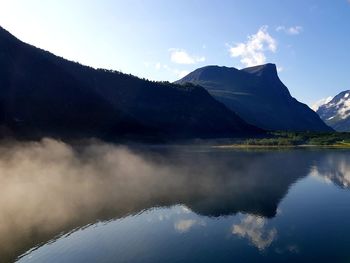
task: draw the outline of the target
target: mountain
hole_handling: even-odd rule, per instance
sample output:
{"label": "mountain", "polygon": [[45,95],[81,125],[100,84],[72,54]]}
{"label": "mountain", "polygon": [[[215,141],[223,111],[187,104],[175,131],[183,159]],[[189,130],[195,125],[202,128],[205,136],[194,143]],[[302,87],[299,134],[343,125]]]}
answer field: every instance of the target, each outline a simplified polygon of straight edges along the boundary
{"label": "mountain", "polygon": [[301,103],[291,96],[287,88],[281,81],[278,76],[276,67],[273,63],[259,66],[247,68],[240,70],[235,68],[214,66],[207,66],[196,70],[174,83],[181,84],[185,84],[190,83],[202,86],[207,89],[209,93],[249,123],[264,129],[271,130],[306,131],[331,131],[332,129],[323,123],[317,114],[306,105]]}
{"label": "mountain", "polygon": [[350,89],[342,92],[337,95],[327,103],[324,104],[318,107],[316,111],[324,122],[330,126],[334,129],[341,132],[350,131]]}
{"label": "mountain", "polygon": [[153,136],[208,137],[230,136],[241,134],[260,132],[257,128],[249,125],[222,104],[218,102],[203,88],[192,85],[180,85],[163,82],[153,82],[118,72],[101,69],[96,69],[63,59],[45,51],[20,41],[0,26],[0,135],[10,135],[28,137],[54,136],[59,137],[83,137],[116,138],[122,135]]}
{"label": "mountain", "polygon": [[329,154],[325,154],[323,160],[320,161],[318,165],[317,165],[312,168],[311,174],[318,176],[329,182],[331,182],[335,185],[343,189],[350,190],[350,156],[347,152],[341,151],[336,151]]}

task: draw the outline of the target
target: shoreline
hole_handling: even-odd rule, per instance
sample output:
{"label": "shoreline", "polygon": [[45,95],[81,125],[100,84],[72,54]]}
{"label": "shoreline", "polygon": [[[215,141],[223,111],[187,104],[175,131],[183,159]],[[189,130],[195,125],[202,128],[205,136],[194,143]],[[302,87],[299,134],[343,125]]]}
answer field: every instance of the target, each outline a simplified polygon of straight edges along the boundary
{"label": "shoreline", "polygon": [[318,149],[316,148],[323,149],[350,149],[350,145],[342,145],[338,144],[328,145],[307,145],[309,144],[301,145],[251,145],[237,144],[233,144],[231,145],[216,145],[212,146],[213,148],[230,149],[286,149],[284,148],[291,149],[305,149],[309,148]]}

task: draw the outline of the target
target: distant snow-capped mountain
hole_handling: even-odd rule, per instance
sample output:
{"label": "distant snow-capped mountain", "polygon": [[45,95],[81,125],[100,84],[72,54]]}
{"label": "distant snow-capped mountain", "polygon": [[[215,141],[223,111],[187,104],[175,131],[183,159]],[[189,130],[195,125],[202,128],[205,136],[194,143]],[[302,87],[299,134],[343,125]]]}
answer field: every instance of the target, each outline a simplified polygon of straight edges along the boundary
{"label": "distant snow-capped mountain", "polygon": [[324,98],[316,102],[312,105],[309,107],[312,109],[316,112],[319,108],[320,107],[325,104],[329,103],[333,98],[334,97],[330,96],[326,98]]}
{"label": "distant snow-capped mountain", "polygon": [[316,111],[319,115],[323,121],[333,128],[338,131],[350,131],[350,90],[347,90],[340,93],[328,102],[318,107]]}

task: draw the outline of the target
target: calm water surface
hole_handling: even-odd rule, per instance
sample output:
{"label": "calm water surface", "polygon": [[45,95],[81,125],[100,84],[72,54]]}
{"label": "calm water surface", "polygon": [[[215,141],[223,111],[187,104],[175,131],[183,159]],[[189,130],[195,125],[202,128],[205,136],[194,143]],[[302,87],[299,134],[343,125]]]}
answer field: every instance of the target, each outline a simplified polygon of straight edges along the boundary
{"label": "calm water surface", "polygon": [[56,141],[48,140],[39,144],[19,145],[1,158],[0,166],[5,193],[0,205],[0,258],[2,262],[86,262],[350,262],[350,152],[345,150],[301,150],[257,151],[218,150],[200,147],[133,149],[108,145],[93,145],[77,150]]}

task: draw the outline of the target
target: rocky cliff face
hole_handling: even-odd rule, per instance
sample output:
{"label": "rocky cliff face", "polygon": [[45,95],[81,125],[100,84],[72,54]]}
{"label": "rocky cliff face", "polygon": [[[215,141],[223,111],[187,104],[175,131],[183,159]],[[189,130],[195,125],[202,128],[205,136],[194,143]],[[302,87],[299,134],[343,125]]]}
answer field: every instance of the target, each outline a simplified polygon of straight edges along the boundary
{"label": "rocky cliff face", "polygon": [[275,64],[267,64],[259,66],[253,67],[240,70],[233,68],[214,66],[209,66],[198,69],[175,83],[181,84],[190,83],[200,85],[207,89],[209,93],[249,123],[264,129],[271,130],[304,131],[331,131],[332,129],[325,124],[307,105],[301,103],[291,96],[287,88],[281,81],[278,76]]}

